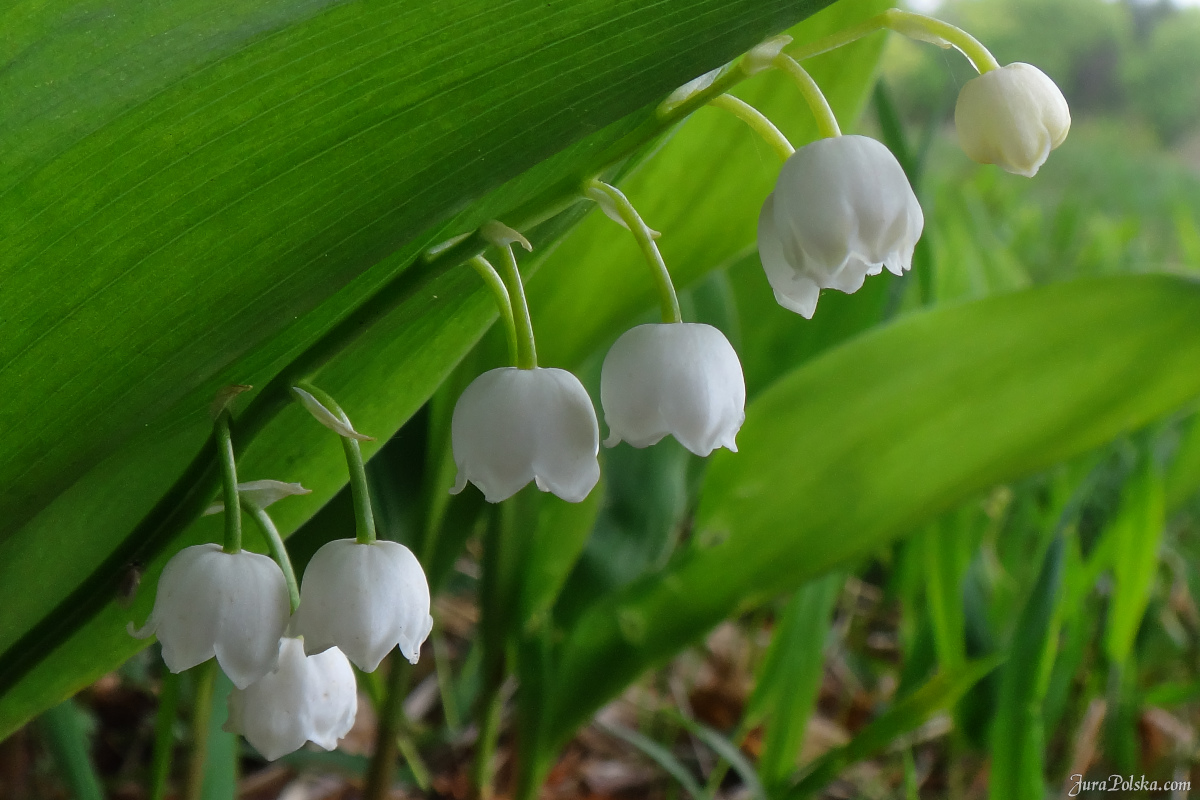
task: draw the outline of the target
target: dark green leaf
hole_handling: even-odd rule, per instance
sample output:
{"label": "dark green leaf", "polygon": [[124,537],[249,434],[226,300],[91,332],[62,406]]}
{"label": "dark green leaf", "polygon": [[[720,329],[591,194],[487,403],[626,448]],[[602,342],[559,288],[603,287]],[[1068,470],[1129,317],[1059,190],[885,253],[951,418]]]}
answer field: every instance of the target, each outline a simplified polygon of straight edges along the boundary
{"label": "dark green leaf", "polygon": [[[0,577],[7,622],[0,634],[0,684],[8,690],[0,704],[2,733],[118,664],[138,647],[122,633],[129,614],[106,601],[132,561],[149,567],[133,616],[144,618],[163,557],[180,546],[213,539],[211,520],[176,534],[209,499],[203,460],[157,517],[147,514],[201,449],[209,428],[205,409],[216,388],[233,382],[269,387],[253,397],[234,437],[257,432],[239,466],[246,477],[298,480],[315,491],[280,505],[276,518],[285,535],[314,514],[345,481],[335,437],[283,402],[288,364],[331,329],[353,341],[316,377],[366,433],[385,440],[424,403],[494,318],[489,298],[472,271],[417,262],[427,246],[498,215],[528,230],[541,252],[580,214],[576,209],[533,229],[569,201],[579,182],[650,144],[660,134],[653,107],[670,90],[813,12],[823,1],[677,0],[656,4],[594,0],[559,7],[529,0],[506,2],[502,13],[485,0],[358,5],[302,0],[210,4],[173,0],[148,12],[132,0],[103,4],[56,0],[0,10],[6,105],[0,128],[0,231],[5,237],[0,318],[14,322],[0,347],[1,425],[6,437],[0,508]],[[142,518],[155,520],[148,531],[130,534]],[[52,574],[31,568],[51,560]]]}

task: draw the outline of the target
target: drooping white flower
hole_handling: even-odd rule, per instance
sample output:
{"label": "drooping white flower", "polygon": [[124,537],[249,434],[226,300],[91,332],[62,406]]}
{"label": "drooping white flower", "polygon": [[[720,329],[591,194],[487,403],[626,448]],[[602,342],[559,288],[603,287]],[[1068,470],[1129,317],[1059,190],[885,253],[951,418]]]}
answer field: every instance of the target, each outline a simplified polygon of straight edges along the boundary
{"label": "drooping white flower", "polygon": [[421,565],[409,549],[399,543],[383,540],[361,545],[354,538],[330,541],[316,552],[306,567],[301,584],[300,603],[293,619],[293,631],[304,638],[304,648],[310,656],[336,646],[358,667],[367,672],[373,671],[388,652],[398,645],[402,654],[414,665],[418,660],[421,646],[432,628],[429,587]]}
{"label": "drooping white flower", "polygon": [[1012,173],[1028,177],[1035,175],[1050,153],[1064,141],[1069,131],[1071,120],[1069,108],[1062,93],[1052,79],[1033,65],[1017,62],[987,72],[967,82],[960,91],[955,110],[955,123],[961,147],[970,158],[979,163],[995,164]]}
{"label": "drooping white flower", "polygon": [[476,378],[459,398],[452,417],[452,447],[458,474],[452,493],[460,492],[470,481],[482,490],[488,502],[499,502],[513,495],[532,479],[539,488],[570,502],[582,501],[598,481],[600,472],[598,462],[599,430],[595,412],[587,392],[577,378],[565,370],[550,368],[521,369],[509,367],[491,370]]}
{"label": "drooping white flower", "polygon": [[744,421],[745,385],[739,358],[723,333],[710,325],[695,323],[642,324],[624,333],[608,352],[602,368],[601,400],[610,434],[604,445],[612,446],[623,440],[635,447],[647,447],[671,433],[689,451],[704,457],[721,445],[736,452],[735,436]]}
{"label": "drooping white flower", "polygon": [[183,549],[168,562],[159,579],[154,607],[144,627],[140,631],[129,625],[129,632],[140,639],[156,634],[161,645],[163,660],[172,672],[179,673],[214,657],[237,688],[245,688],[275,668],[279,653],[279,643],[289,620],[289,597],[285,578],[277,563],[265,556],[245,551],[227,553],[217,544],[202,544]]}
{"label": "drooping white flower", "polygon": [[278,668],[244,689],[234,689],[228,696],[228,718],[223,727],[228,732],[240,734],[270,762],[312,741],[325,750],[333,750],[353,725],[357,710],[357,695],[354,673],[345,655],[337,647],[306,657],[301,639],[287,637],[281,641]]}
{"label": "drooping white flower", "polygon": [[774,192],[765,201],[758,221],[758,245],[761,261],[779,304],[808,318],[813,316],[821,289],[834,289],[850,294],[861,288],[867,276],[880,274],[885,267],[898,276],[911,267],[912,253],[923,228],[923,212],[899,163],[883,144],[866,136],[848,135],[817,140],[797,150],[782,167]]}

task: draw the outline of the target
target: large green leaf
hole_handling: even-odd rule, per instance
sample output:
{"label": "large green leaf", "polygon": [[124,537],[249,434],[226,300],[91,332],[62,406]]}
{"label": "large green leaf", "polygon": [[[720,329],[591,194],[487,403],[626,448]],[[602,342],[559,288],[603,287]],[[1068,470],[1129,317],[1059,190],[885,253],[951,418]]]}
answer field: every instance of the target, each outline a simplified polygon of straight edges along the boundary
{"label": "large green leaf", "polygon": [[[825,1],[677,0],[653,4],[588,0],[549,5],[531,0],[434,2],[330,3],[272,0],[218,4],[173,0],[147,11],[131,0],[103,3],[20,2],[1,11],[4,114],[0,116],[0,211],[3,341],[0,345],[0,424],[7,445],[0,461],[0,603],[6,610],[0,633],[0,687],[23,681],[0,701],[0,735],[120,661],[137,647],[120,633],[130,614],[107,600],[130,561],[145,560],[151,587],[165,549],[215,537],[216,524],[201,521],[180,538],[172,534],[205,502],[211,474],[200,469],[159,524],[131,533],[204,445],[207,403],[216,387],[235,382],[262,386],[238,427],[257,434],[241,462],[244,477],[300,480],[316,491],[278,506],[280,529],[288,532],[313,514],[344,482],[335,439],[295,408],[280,406],[289,362],[332,329],[352,342],[316,379],[336,395],[361,429],[386,439],[423,403],[491,322],[491,303],[471,271],[416,261],[426,246],[497,216],[527,226],[558,211],[582,178],[651,143],[659,132],[653,105],[675,86],[732,58],[760,39],[812,13]],[[581,214],[573,209],[530,231],[537,245],[548,245]],[[142,619],[151,598],[142,596],[132,614]]]}
{"label": "large green leaf", "polygon": [[991,484],[1064,460],[1158,417],[1200,395],[1200,284],[1171,276],[1138,276],[1063,283],[915,315],[830,351],[778,381],[749,407],[736,455],[723,451],[713,458],[695,528],[696,548],[666,571],[643,580],[587,611],[563,644],[551,728],[560,737],[645,668],[687,644],[720,619],[760,603],[888,540]]}

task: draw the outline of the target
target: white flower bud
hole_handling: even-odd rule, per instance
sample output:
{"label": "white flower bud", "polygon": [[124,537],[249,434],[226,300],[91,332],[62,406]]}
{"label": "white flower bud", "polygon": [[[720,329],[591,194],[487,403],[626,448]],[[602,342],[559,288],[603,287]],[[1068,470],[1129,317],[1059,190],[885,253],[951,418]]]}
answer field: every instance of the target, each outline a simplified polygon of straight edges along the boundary
{"label": "white flower bud", "polygon": [[154,607],[143,629],[135,631],[131,622],[128,632],[141,639],[157,633],[165,663],[173,673],[181,672],[214,657],[237,688],[247,687],[276,667],[280,641],[289,619],[289,596],[285,578],[277,563],[265,556],[245,551],[227,553],[217,544],[205,544],[184,548],[168,562],[159,579]]}
{"label": "white flower bud", "polygon": [[735,436],[744,421],[745,385],[739,358],[725,336],[713,326],[695,323],[642,324],[624,333],[608,352],[602,368],[601,400],[610,434],[604,445],[612,446],[623,440],[635,447],[648,447],[670,434],[695,455],[706,456],[721,445],[736,452]]}
{"label": "white flower bud", "polygon": [[570,502],[581,502],[596,484],[600,473],[598,461],[599,430],[595,412],[586,390],[575,376],[561,369],[545,368],[523,369],[509,367],[490,370],[474,380],[458,400],[452,417],[452,447],[458,474],[452,493],[459,493],[469,481],[482,490],[488,502],[499,502],[515,494],[532,479],[539,488]]}
{"label": "white flower bud", "polygon": [[328,751],[333,750],[354,724],[357,710],[357,694],[354,673],[345,655],[335,647],[313,656],[306,656],[300,638],[284,638],[281,643],[278,668],[244,689],[235,689],[228,695],[228,718],[222,729],[242,736],[270,762],[298,749],[309,740]]}
{"label": "white flower bud", "polygon": [[758,247],[762,264],[779,304],[808,318],[813,316],[821,289],[835,289],[850,294],[860,289],[866,276],[880,274],[885,267],[896,276],[911,268],[912,253],[923,228],[923,213],[900,164],[883,144],[866,136],[849,135],[817,140],[797,150],[783,165],[774,192],[765,200],[758,222]]}
{"label": "white flower bud", "polygon": [[392,648],[398,645],[403,655],[414,664],[418,661],[421,646],[432,628],[429,588],[421,565],[409,549],[395,542],[381,540],[370,544],[359,544],[353,538],[330,541],[318,550],[307,565],[302,579],[300,603],[293,620],[293,631],[304,638],[305,651],[311,655],[336,646],[358,667],[367,672],[373,671]]}
{"label": "white flower bud", "polygon": [[955,123],[961,147],[972,160],[980,163],[995,164],[1012,173],[1028,177],[1035,175],[1050,153],[1066,139],[1071,123],[1070,112],[1065,98],[1053,80],[1034,66],[1017,62],[985,73],[967,82],[960,91],[955,110]]}

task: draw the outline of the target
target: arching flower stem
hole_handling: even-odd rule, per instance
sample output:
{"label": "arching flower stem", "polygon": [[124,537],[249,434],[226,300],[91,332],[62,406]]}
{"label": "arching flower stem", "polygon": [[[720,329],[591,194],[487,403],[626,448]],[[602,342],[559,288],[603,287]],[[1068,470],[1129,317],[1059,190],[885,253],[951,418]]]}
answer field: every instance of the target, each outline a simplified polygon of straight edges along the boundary
{"label": "arching flower stem", "polygon": [[774,65],[788,74],[796,83],[815,117],[819,133],[822,138],[831,138],[841,136],[841,131],[835,116],[826,98],[810,74],[794,58],[782,52],[774,61]]}
{"label": "arching flower stem", "polygon": [[537,367],[536,347],[530,314],[517,262],[511,243],[497,244],[501,257],[501,277],[511,302],[516,353],[515,365],[522,369],[533,369]]}
{"label": "arching flower stem", "polygon": [[726,110],[744,122],[770,146],[784,161],[794,153],[795,149],[787,138],[765,115],[749,104],[729,94],[722,94],[710,101],[708,105]]}
{"label": "arching flower stem", "polygon": [[537,368],[536,347],[530,314],[519,269],[512,245],[519,242],[526,251],[532,251],[532,245],[520,232],[497,220],[490,220],[480,227],[479,232],[482,238],[500,251],[502,268],[500,276],[508,297],[512,313],[516,352],[516,366],[521,369],[532,369]]}
{"label": "arching flower stem", "polygon": [[215,434],[221,473],[225,511],[225,532],[223,548],[226,553],[239,553],[242,545],[241,517],[235,457],[230,429],[230,412],[226,408],[218,413],[215,422]]}
{"label": "arching flower stem", "polygon": [[503,280],[492,265],[481,255],[476,255],[468,261],[482,279],[493,295],[502,322],[505,328],[510,360],[515,364],[519,353],[518,338],[511,299]]}
{"label": "arching flower stem", "polygon": [[[376,542],[376,533],[364,462],[358,440],[349,436],[341,436],[349,473],[352,498],[356,522],[356,539],[359,544],[370,544]],[[353,427],[347,415],[330,395],[312,384],[305,383],[299,387],[314,397],[344,423],[349,428]]]}
{"label": "arching flower stem", "polygon": [[799,62],[817,55],[842,47],[879,30],[891,30],[911,38],[945,47],[952,46],[962,52],[980,74],[998,68],[999,64],[992,54],[975,38],[958,27],[928,16],[893,8],[876,15],[855,26],[843,30],[812,43],[793,49],[789,54]]}
{"label": "arching flower stem", "polygon": [[265,510],[244,496],[241,499],[241,507],[255,520],[265,539],[272,556],[279,565],[283,573],[287,584],[291,613],[296,611],[300,601],[299,587],[291,561],[284,544],[283,540],[271,518]]}
{"label": "arching flower stem", "polygon": [[626,196],[617,188],[596,179],[591,179],[584,184],[584,194],[598,203],[611,205],[634,236],[650,268],[658,290],[663,321],[669,323],[682,321],[678,299],[669,273],[651,231]]}

